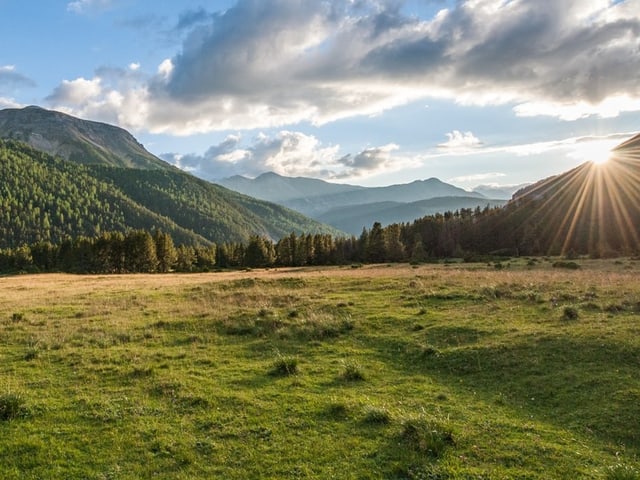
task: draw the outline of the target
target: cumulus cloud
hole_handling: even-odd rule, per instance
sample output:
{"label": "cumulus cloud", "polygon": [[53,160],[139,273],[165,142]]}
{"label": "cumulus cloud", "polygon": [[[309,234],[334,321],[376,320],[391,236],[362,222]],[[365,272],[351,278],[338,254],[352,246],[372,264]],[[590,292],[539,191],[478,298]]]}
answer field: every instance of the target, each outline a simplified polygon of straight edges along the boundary
{"label": "cumulus cloud", "polygon": [[82,78],[70,81],[64,80],[46,100],[58,104],[85,104],[98,96],[102,93],[101,81],[99,77],[89,80]]}
{"label": "cumulus cloud", "polygon": [[[355,115],[372,115],[419,98],[446,98],[467,105],[513,104],[519,116],[549,115],[568,120],[594,115],[615,116],[621,112],[640,110],[640,85],[636,80],[640,65],[640,0],[509,0],[461,0],[429,19],[402,14],[402,1],[361,0],[350,2],[320,2],[316,0],[238,0],[230,9],[212,14],[202,9],[184,13],[175,26],[186,34],[179,52],[162,63],[155,72],[134,88],[145,104],[135,110],[145,112],[145,126],[152,131],[186,135],[217,130],[262,128],[289,125],[304,121],[320,124]],[[81,9],[93,2],[81,0],[69,3]],[[67,108],[82,110],[86,105],[68,103]]]}
{"label": "cumulus cloud", "polygon": [[438,145],[439,148],[451,149],[456,151],[473,149],[481,146],[482,142],[471,132],[463,132],[456,130],[446,134],[449,139],[445,142]]}
{"label": "cumulus cloud", "polygon": [[399,147],[393,144],[366,149],[354,155],[340,155],[338,145],[325,146],[316,137],[299,132],[281,131],[272,137],[261,133],[244,145],[242,135],[237,134],[229,135],[220,144],[212,146],[202,155],[163,154],[162,158],[182,169],[208,179],[219,179],[239,174],[254,177],[269,170],[285,176],[310,176],[330,179],[345,178],[353,178],[371,175],[391,166],[401,168],[405,159],[392,155]]}

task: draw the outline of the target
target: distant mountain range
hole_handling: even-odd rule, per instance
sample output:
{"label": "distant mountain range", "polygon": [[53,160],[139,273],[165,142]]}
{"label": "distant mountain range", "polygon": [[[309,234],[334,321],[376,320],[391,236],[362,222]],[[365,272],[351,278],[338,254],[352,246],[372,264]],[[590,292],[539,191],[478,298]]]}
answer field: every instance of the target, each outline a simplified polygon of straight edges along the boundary
{"label": "distant mountain range", "polygon": [[280,204],[349,233],[356,235],[365,227],[369,228],[376,220],[384,225],[401,222],[408,222],[425,215],[463,208],[470,208],[503,205],[507,201],[486,198],[482,193],[468,191],[433,178],[384,187],[366,187],[333,183],[302,177],[285,177],[269,171],[253,179],[240,176],[234,176],[217,182],[223,186],[247,195]]}
{"label": "distant mountain range", "polygon": [[339,231],[282,206],[248,197],[195,177],[172,166],[149,153],[125,130],[105,124],[81,120],[64,114],[35,107],[0,110],[0,140],[0,169],[0,249],[43,240],[58,241],[66,237],[91,236],[107,230],[148,229],[159,228],[171,233],[179,243],[200,244],[247,241],[251,235],[262,235],[275,240],[290,233],[328,233],[339,236]]}

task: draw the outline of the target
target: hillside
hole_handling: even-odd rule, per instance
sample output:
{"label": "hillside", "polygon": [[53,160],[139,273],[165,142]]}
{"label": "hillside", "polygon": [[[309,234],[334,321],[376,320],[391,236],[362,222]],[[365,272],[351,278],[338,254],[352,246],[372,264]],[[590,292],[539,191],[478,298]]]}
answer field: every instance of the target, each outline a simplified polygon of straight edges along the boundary
{"label": "hillside", "polygon": [[455,211],[461,209],[470,209],[500,206],[505,204],[507,200],[493,200],[468,197],[438,197],[409,203],[391,202],[372,203],[334,209],[318,216],[318,220],[334,226],[339,229],[358,236],[364,226],[368,228],[376,222],[380,222],[384,226],[393,223],[399,223],[410,222],[421,217],[447,211]]}
{"label": "hillside", "polygon": [[263,235],[276,239],[292,232],[315,232],[336,234],[337,231],[282,207],[250,198],[198,179],[176,169],[143,170],[99,165],[80,165],[49,155],[17,142],[0,140],[0,248],[42,241],[58,242],[69,236],[92,236],[105,231],[159,228],[171,234],[178,243],[205,244],[248,240],[251,235]]}
{"label": "hillside", "polygon": [[111,125],[79,119],[60,112],[47,110],[34,106],[21,109],[8,109],[0,110],[0,138],[17,140],[28,144],[38,150],[81,164],[100,164],[131,168],[154,169],[172,169],[170,165],[151,154],[127,131]]}
{"label": "hillside", "polygon": [[585,163],[568,172],[548,178],[518,191],[511,202],[500,212],[488,221],[490,227],[482,227],[486,222],[481,222],[478,228],[485,228],[485,236],[500,237],[504,247],[507,242],[525,252],[565,253],[569,252],[586,253],[596,256],[637,252],[640,248],[640,136],[636,136],[614,149],[610,160],[603,164]]}
{"label": "hillside", "polygon": [[177,242],[191,244],[209,244],[209,240],[177,225],[170,219],[140,205],[107,183],[95,177],[85,168],[33,149],[23,144],[0,140],[0,248],[11,247],[27,243],[46,241],[57,243],[68,237],[93,236],[106,231],[123,231],[129,228],[153,229],[158,228],[171,234]]}

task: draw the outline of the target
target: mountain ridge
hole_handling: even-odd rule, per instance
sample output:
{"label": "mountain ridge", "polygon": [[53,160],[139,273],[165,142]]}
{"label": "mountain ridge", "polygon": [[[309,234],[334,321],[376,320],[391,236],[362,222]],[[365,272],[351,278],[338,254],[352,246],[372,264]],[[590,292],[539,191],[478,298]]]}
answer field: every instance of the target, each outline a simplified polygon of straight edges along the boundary
{"label": "mountain ridge", "polygon": [[367,204],[391,201],[403,203],[410,203],[437,197],[467,197],[481,199],[487,199],[482,194],[467,191],[463,189],[446,183],[433,177],[404,184],[395,184],[383,187],[366,187],[344,184],[336,184],[317,179],[302,177],[287,177],[267,171],[254,179],[238,176],[216,181],[221,185],[251,196],[278,203],[316,219],[336,208],[350,208]]}
{"label": "mountain ridge", "polygon": [[128,132],[122,128],[104,123],[80,119],[57,111],[47,110],[37,106],[31,106],[20,109],[0,109],[0,137],[20,141],[30,145],[36,149],[81,164],[99,163],[128,168],[158,169],[171,169],[175,168],[149,152]]}
{"label": "mountain ridge", "polygon": [[[36,241],[52,237],[45,230],[55,216],[57,206],[64,205],[65,211],[73,213],[73,227],[63,227],[54,235],[92,235],[105,229],[158,228],[176,233],[176,240],[194,244],[201,243],[246,242],[254,234],[276,239],[291,233],[328,233],[339,236],[339,231],[280,205],[255,199],[198,178],[167,163],[150,153],[130,134],[119,127],[83,120],[61,113],[34,107],[0,110],[0,136],[4,159],[2,175],[10,175],[12,162],[20,165],[20,184],[5,177],[0,195],[0,203],[7,203],[18,197],[40,214],[37,218],[28,211],[19,210],[29,218],[17,228],[25,235],[11,236],[15,241],[11,244],[3,243],[2,247],[16,246],[17,241]],[[67,206],[68,201],[83,204],[92,214],[87,219],[75,218],[80,214]],[[82,185],[74,181],[72,171],[93,189],[85,194],[89,199],[82,197]],[[120,213],[120,217],[101,216],[99,208],[114,209]],[[72,199],[61,202],[61,195],[66,194],[65,186],[73,193]],[[43,172],[58,180],[58,185],[40,176]],[[121,142],[119,149],[111,150],[113,144]],[[6,225],[16,225],[10,218],[5,221]],[[95,192],[102,192],[100,198],[95,197]],[[30,193],[30,185],[38,191]],[[65,214],[65,221],[71,218]]]}

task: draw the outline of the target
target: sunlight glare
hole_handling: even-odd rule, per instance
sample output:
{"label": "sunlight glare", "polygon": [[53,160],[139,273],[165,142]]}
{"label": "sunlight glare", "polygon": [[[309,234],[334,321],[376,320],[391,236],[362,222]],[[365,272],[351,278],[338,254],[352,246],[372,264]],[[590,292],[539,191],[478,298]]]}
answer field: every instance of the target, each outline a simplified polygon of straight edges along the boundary
{"label": "sunlight glare", "polygon": [[611,157],[613,148],[617,145],[618,141],[614,140],[599,140],[588,142],[576,144],[573,148],[572,157],[582,161],[589,161],[596,165],[604,165]]}

